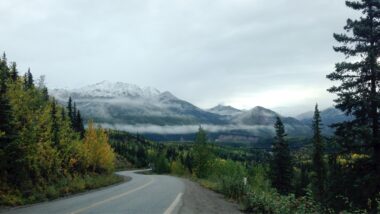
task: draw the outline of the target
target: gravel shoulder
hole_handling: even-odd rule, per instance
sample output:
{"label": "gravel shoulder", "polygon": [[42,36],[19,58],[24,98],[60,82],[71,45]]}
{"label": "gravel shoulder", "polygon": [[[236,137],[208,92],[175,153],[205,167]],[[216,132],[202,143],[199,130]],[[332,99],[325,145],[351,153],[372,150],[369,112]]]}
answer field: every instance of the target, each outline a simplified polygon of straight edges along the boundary
{"label": "gravel shoulder", "polygon": [[182,203],[179,209],[179,213],[184,214],[200,213],[215,214],[223,214],[243,213],[239,210],[239,206],[235,203],[230,202],[225,199],[224,196],[201,186],[197,183],[191,181],[187,179],[181,179],[185,186],[185,191],[182,197]]}

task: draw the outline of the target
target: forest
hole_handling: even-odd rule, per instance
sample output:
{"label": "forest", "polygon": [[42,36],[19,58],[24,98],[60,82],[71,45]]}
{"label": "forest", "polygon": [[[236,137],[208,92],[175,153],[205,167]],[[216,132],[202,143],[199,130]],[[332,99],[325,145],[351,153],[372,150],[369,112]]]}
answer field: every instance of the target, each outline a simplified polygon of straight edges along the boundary
{"label": "forest", "polygon": [[4,52],[0,62],[0,188],[0,205],[19,205],[52,199],[72,193],[107,185],[120,181],[119,177],[113,175],[115,155],[108,142],[108,136],[105,130],[96,127],[91,121],[85,130],[80,111],[76,109],[75,104],[70,98],[66,108],[56,102],[54,98],[49,96],[43,77],[35,83],[32,73],[28,70],[24,75],[20,75],[15,62],[9,63]]}

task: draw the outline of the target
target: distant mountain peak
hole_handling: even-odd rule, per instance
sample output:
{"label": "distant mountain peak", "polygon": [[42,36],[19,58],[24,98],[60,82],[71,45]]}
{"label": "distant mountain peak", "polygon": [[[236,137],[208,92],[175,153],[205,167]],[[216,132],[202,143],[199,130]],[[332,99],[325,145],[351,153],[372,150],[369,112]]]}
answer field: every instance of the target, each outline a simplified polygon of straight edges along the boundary
{"label": "distant mountain peak", "polygon": [[264,107],[260,106],[254,106],[256,107],[252,108],[252,110],[267,110],[272,111]]}
{"label": "distant mountain peak", "polygon": [[[152,132],[159,132],[164,127],[173,126],[173,130],[180,132],[184,130],[188,130],[188,126],[209,125],[211,132],[235,130],[242,130],[258,136],[271,136],[273,133],[273,125],[278,114],[264,107],[258,106],[250,110],[240,110],[228,105],[219,105],[207,110],[203,110],[190,103],[178,98],[168,91],[161,92],[155,88],[147,87],[143,88],[133,84],[121,82],[104,81],[76,89],[57,89],[51,90],[51,95],[55,97],[60,103],[65,104],[70,96],[71,96],[85,119],[92,119],[97,123],[108,125],[115,128],[133,127],[138,125],[146,128]],[[300,122],[293,118],[282,118],[289,134],[299,135],[304,135],[309,128]]]}
{"label": "distant mountain peak", "polygon": [[229,106],[222,105],[220,104],[212,108],[208,109],[208,111],[212,113],[221,115],[228,116],[236,115],[242,112],[242,111],[233,107],[228,105]]}
{"label": "distant mountain peak", "polygon": [[173,100],[174,99],[179,99],[173,95],[173,94],[168,91],[164,91],[164,92],[160,94],[160,98],[163,99]]}
{"label": "distant mountain peak", "polygon": [[261,106],[257,106],[253,108],[249,111],[256,114],[267,114],[273,116],[278,116],[279,114],[271,110]]}
{"label": "distant mountain peak", "polygon": [[73,94],[80,97],[97,97],[104,98],[121,97],[138,98],[136,97],[147,98],[151,98],[159,96],[161,94],[159,90],[155,89],[156,88],[148,87],[142,88],[136,85],[122,82],[113,82],[105,80],[94,84],[85,86],[81,88],[69,90],[55,89],[52,91],[54,95],[58,95]]}

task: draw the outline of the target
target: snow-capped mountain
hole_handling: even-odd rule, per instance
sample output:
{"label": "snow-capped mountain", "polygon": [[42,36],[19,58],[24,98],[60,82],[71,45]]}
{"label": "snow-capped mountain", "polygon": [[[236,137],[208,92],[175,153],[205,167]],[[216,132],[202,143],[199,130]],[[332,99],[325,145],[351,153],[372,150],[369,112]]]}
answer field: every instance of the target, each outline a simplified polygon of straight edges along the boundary
{"label": "snow-capped mountain", "polygon": [[150,87],[145,88],[141,88],[135,85],[119,82],[113,83],[104,81],[99,83],[72,90],[62,89],[55,89],[51,90],[51,94],[59,101],[63,103],[68,101],[70,95],[85,118],[90,118],[99,123],[122,124],[143,124],[166,125],[179,125],[202,124],[223,124],[227,123],[220,116],[203,110],[185,101],[179,99],[167,91],[162,93],[158,90]]}
{"label": "snow-capped mountain", "polygon": [[[273,135],[273,126],[277,113],[262,107],[256,107],[248,111],[244,111],[228,106],[219,105],[209,110],[203,110],[186,101],[179,99],[168,91],[162,92],[154,88],[148,87],[144,88],[131,84],[119,82],[114,83],[105,81],[99,83],[72,90],[66,89],[54,89],[49,92],[60,102],[65,105],[70,96],[82,114],[84,118],[93,120],[98,123],[107,125],[121,129],[125,127],[141,127],[145,128],[149,126],[149,130],[157,130],[168,129],[171,133],[175,130],[184,130],[191,126],[191,130],[196,130],[199,125],[204,125],[210,128],[213,132],[224,131],[244,130],[250,132],[255,136],[269,136]],[[304,135],[308,127],[297,120],[289,117],[282,117],[285,126],[291,135]]]}
{"label": "snow-capped mountain", "polygon": [[60,89],[55,89],[51,92],[54,96],[58,96],[60,98],[68,98],[70,95],[74,98],[115,98],[119,97],[136,98],[142,98],[149,99],[158,97],[161,94],[159,90],[150,87],[142,88],[136,85],[120,82],[113,83],[108,81],[104,81],[91,85],[90,85],[77,89],[70,90]]}

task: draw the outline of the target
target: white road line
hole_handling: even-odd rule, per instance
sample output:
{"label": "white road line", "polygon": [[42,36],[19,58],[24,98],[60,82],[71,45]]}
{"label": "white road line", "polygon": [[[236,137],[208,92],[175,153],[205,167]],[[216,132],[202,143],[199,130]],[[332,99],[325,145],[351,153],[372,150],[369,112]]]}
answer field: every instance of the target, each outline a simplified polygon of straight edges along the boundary
{"label": "white road line", "polygon": [[180,201],[181,199],[181,195],[182,197],[183,193],[179,193],[175,199],[171,204],[166,210],[164,213],[165,214],[172,214],[172,213]]}
{"label": "white road line", "polygon": [[77,214],[82,212],[86,210],[100,205],[111,201],[122,197],[134,192],[142,189],[148,186],[153,183],[154,179],[152,177],[148,177],[150,178],[150,181],[147,183],[134,189],[128,191],[118,195],[113,196],[104,200],[94,203],[86,207],[84,207],[80,209],[76,210],[72,212],[69,213],[73,214]]}

